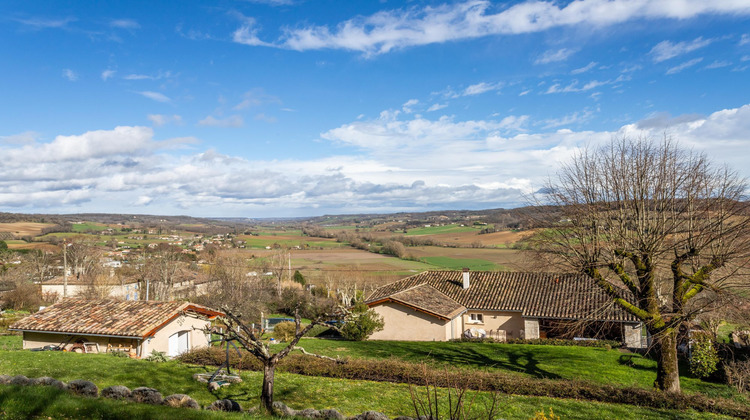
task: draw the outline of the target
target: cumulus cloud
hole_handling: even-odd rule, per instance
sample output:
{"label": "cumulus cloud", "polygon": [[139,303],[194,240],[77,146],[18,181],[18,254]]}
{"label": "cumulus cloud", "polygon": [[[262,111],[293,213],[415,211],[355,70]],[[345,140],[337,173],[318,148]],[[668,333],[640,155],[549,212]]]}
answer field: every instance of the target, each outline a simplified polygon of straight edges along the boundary
{"label": "cumulus cloud", "polygon": [[427,112],[433,112],[448,107],[448,104],[446,103],[444,104],[436,103],[432,105],[427,109]]}
{"label": "cumulus cloud", "polygon": [[468,86],[464,91],[459,94],[454,96],[473,96],[492,91],[499,91],[503,87],[503,83],[493,83],[482,82]]}
{"label": "cumulus cloud", "polygon": [[[320,140],[346,146],[352,153],[309,159],[251,160],[211,150],[174,154],[169,148],[187,141],[179,139],[157,140],[149,127],[122,127],[61,136],[44,143],[31,134],[22,142],[0,141],[0,153],[5,158],[0,166],[0,210],[39,209],[79,211],[76,207],[85,203],[86,211],[137,212],[146,206],[161,213],[183,213],[208,216],[256,214],[270,216],[339,212],[411,211],[417,209],[510,207],[523,204],[522,194],[538,190],[545,178],[582,147],[602,145],[614,137],[649,137],[659,141],[666,132],[684,147],[706,152],[709,157],[749,175],[745,161],[750,129],[750,104],[737,108],[720,110],[708,115],[683,115],[653,114],[646,119],[608,131],[577,131],[557,128],[587,117],[588,109],[563,116],[556,121],[532,121],[524,115],[499,115],[493,120],[460,120],[454,117],[427,118],[397,111],[386,111],[376,118],[357,120],[322,133]],[[533,133],[529,127],[543,127],[548,127]]]}
{"label": "cumulus cloud", "polygon": [[415,99],[410,99],[402,105],[402,111],[408,114],[413,112],[413,107],[419,103],[419,100]]}
{"label": "cumulus cloud", "polygon": [[240,127],[244,125],[244,121],[242,117],[238,115],[232,115],[225,118],[217,118],[213,116],[208,116],[198,122],[198,125],[204,126],[223,127]]}
{"label": "cumulus cloud", "polygon": [[703,39],[701,36],[691,41],[686,41],[675,43],[668,41],[663,41],[653,47],[649,54],[651,55],[654,62],[661,62],[693,51],[709,45],[714,40],[710,39]]}
{"label": "cumulus cloud", "polygon": [[686,19],[711,14],[750,15],[750,5],[743,2],[709,2],[702,0],[581,0],[567,3],[527,0],[499,9],[488,0],[470,0],[456,3],[381,11],[368,16],[358,16],[333,26],[303,25],[283,29],[283,35],[274,42],[264,42],[258,37],[259,29],[254,19],[244,17],[243,24],[232,34],[235,42],[253,46],[263,45],[296,50],[338,49],[362,52],[366,55],[380,54],[401,48],[469,39],[494,35],[507,35],[539,32],[553,28],[586,25],[593,27],[603,27],[638,19]]}

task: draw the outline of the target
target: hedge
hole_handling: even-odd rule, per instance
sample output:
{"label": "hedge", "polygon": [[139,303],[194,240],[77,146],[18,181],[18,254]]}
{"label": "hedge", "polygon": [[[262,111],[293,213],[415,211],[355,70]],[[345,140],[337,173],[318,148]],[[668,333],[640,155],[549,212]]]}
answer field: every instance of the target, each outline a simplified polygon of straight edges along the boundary
{"label": "hedge", "polygon": [[[701,394],[674,394],[634,387],[621,387],[571,380],[538,379],[500,373],[455,368],[449,370],[392,359],[381,360],[347,359],[347,363],[337,363],[327,360],[293,354],[282,360],[278,366],[278,371],[295,374],[355,380],[366,380],[382,382],[392,382],[445,387],[461,384],[472,390],[493,391],[510,394],[559,398],[568,398],[667,409],[691,409],[750,419],[750,407],[729,399],[708,397]],[[218,366],[225,361],[225,353],[221,348],[214,347],[195,350],[178,356],[180,361],[192,364]],[[230,352],[230,364],[235,368],[260,371],[262,366],[255,357],[246,352],[241,357],[234,352]]]}

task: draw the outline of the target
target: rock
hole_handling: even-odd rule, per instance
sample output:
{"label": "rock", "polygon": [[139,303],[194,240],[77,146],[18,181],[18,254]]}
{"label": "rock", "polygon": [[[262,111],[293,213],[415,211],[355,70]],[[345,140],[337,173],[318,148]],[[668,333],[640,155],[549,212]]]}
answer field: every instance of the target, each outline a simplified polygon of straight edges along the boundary
{"label": "rock", "polygon": [[46,386],[50,386],[55,387],[59,389],[64,389],[65,385],[60,381],[50,377],[46,376],[38,378],[30,380],[32,385]]}
{"label": "rock", "polygon": [[98,387],[92,382],[85,380],[74,380],[67,385],[67,389],[71,392],[77,395],[91,397],[98,397]]}
{"label": "rock", "polygon": [[195,409],[200,410],[200,405],[193,399],[189,396],[185,394],[174,394],[166,397],[164,400],[163,404],[173,407],[178,407]]}
{"label": "rock", "polygon": [[319,418],[320,414],[318,410],[312,409],[304,409],[296,412],[296,416],[310,419],[314,419]]}
{"label": "rock", "polygon": [[31,384],[31,380],[25,376],[23,375],[16,375],[11,378],[9,382],[10,385],[24,386],[29,385]]}
{"label": "rock", "polygon": [[273,409],[275,414],[284,417],[291,417],[296,415],[297,411],[287,406],[281,402],[277,401],[273,403]]}
{"label": "rock", "polygon": [[223,400],[218,400],[212,403],[207,409],[208,410],[216,411],[235,412],[241,412],[242,410],[240,404],[235,401],[227,399],[221,399]]}
{"label": "rock", "polygon": [[394,420],[415,420],[414,418],[406,416],[399,416],[393,419]]}
{"label": "rock", "polygon": [[375,411],[367,411],[349,419],[356,420],[390,420],[389,417],[382,413]]}
{"label": "rock", "polygon": [[128,387],[120,385],[115,385],[102,389],[101,393],[101,397],[121,400],[122,399],[130,399],[132,394],[131,390]]}
{"label": "rock", "polygon": [[323,419],[332,420],[345,420],[345,417],[338,410],[334,409],[322,409],[324,410],[319,410],[319,418]]}
{"label": "rock", "polygon": [[161,405],[163,402],[163,398],[161,393],[155,389],[146,387],[139,387],[132,390],[130,400],[135,402],[156,405]]}
{"label": "rock", "polygon": [[206,383],[208,383],[208,379],[205,374],[199,373],[197,373],[193,375],[193,379],[199,382]]}
{"label": "rock", "polygon": [[0,385],[5,385],[9,384],[12,377],[9,375],[0,375]]}

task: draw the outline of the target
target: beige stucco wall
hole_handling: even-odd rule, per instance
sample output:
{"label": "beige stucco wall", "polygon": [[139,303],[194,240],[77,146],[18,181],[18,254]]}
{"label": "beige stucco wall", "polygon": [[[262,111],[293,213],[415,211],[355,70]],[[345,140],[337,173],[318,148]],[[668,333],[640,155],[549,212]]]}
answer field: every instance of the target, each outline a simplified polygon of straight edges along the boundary
{"label": "beige stucco wall", "polygon": [[371,307],[384,319],[384,329],[369,336],[373,340],[430,341],[446,341],[460,336],[460,323],[458,318],[452,323],[398,304],[388,302]]}
{"label": "beige stucco wall", "polygon": [[80,341],[87,342],[94,342],[98,343],[100,352],[106,352],[109,344],[116,348],[118,345],[127,346],[131,346],[134,350],[137,346],[139,342],[135,339],[108,337],[49,333],[31,332],[23,332],[23,349],[29,349],[40,348],[49,345],[64,345],[66,350],[70,350],[74,344]]}
{"label": "beige stucco wall", "polygon": [[145,340],[142,346],[142,353],[144,357],[150,355],[152,350],[154,350],[167,353],[169,348],[169,337],[178,332],[185,331],[189,331],[188,345],[190,349],[208,346],[209,338],[203,331],[206,326],[210,325],[210,321],[202,319],[189,315],[180,315],[169,323],[157,331],[154,336],[149,339]]}
{"label": "beige stucco wall", "polygon": [[[468,310],[462,317],[463,326],[462,331],[472,328],[481,328],[488,332],[491,330],[504,330],[508,339],[514,338],[515,339],[520,338],[520,334],[524,327],[524,322],[523,318],[519,312],[508,312],[480,310]],[[480,312],[483,316],[483,322],[480,323],[471,321],[471,314],[479,314]]]}
{"label": "beige stucco wall", "polygon": [[[106,286],[109,291],[109,298],[128,299],[132,300],[138,297],[138,283],[129,283],[131,284],[119,285],[114,285]],[[42,294],[56,293],[58,297],[58,301],[63,298],[64,285],[60,284],[42,284]],[[70,297],[74,296],[86,290],[87,285],[73,284],[68,284],[67,289],[67,296]]]}

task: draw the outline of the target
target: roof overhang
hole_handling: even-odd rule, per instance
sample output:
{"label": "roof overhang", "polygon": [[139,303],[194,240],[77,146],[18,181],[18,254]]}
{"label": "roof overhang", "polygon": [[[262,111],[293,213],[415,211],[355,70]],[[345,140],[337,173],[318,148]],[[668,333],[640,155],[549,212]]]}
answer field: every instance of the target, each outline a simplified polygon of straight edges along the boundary
{"label": "roof overhang", "polygon": [[61,331],[37,330],[27,329],[9,328],[9,330],[23,332],[29,332],[47,334],[69,335],[74,336],[78,335],[81,336],[91,336],[111,338],[134,339],[138,340],[142,340],[146,337],[134,336],[114,335],[79,332]]}

